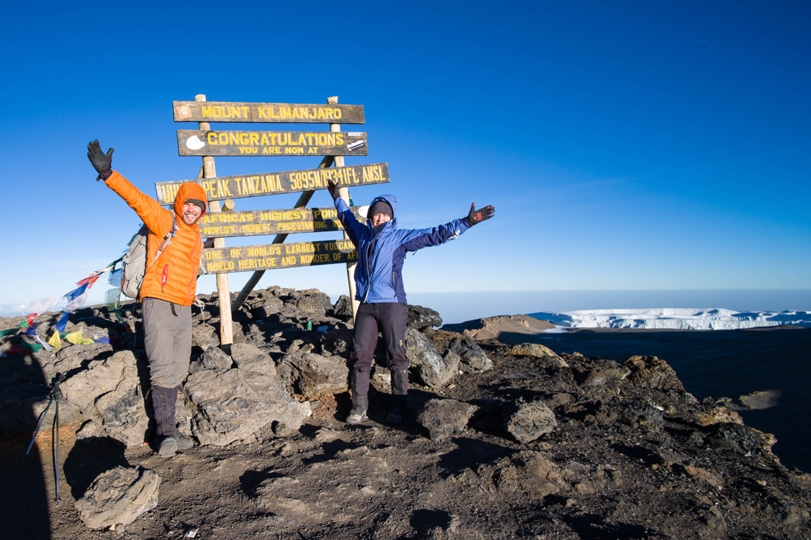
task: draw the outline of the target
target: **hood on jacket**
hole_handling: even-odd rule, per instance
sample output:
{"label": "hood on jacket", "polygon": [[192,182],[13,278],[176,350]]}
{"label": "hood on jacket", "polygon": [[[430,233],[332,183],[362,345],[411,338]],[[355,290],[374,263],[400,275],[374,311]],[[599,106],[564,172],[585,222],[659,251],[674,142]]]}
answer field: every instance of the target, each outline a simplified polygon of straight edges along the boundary
{"label": "hood on jacket", "polygon": [[183,182],[180,187],[174,201],[173,206],[176,215],[182,219],[183,205],[190,199],[195,199],[203,202],[206,207],[201,214],[200,219],[206,214],[208,207],[208,203],[205,191],[202,186],[194,182]]}
{"label": "hood on jacket", "polygon": [[[376,202],[382,201],[388,204],[392,209],[392,222],[396,222],[397,211],[396,207],[397,203],[396,196],[389,194],[384,194],[374,198],[369,205],[369,211],[373,207]],[[370,224],[373,216],[367,214],[367,220]]]}

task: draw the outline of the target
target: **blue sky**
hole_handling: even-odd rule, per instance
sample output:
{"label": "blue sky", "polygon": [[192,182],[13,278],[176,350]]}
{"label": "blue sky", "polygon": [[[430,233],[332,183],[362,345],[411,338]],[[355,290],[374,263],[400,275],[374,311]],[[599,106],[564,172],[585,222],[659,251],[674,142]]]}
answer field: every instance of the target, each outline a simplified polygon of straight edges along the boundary
{"label": "blue sky", "polygon": [[[205,94],[210,101],[321,103],[336,94],[342,103],[365,105],[367,131],[370,156],[347,159],[347,164],[388,162],[392,184],[357,189],[351,194],[358,205],[385,191],[399,196],[399,227],[423,228],[464,216],[471,202],[496,206],[496,217],[449,244],[407,257],[404,275],[407,292],[633,289],[808,289],[811,272],[811,215],[808,211],[811,163],[811,3],[799,2],[707,1],[430,2],[387,3],[141,2],[131,7],[91,2],[54,5],[36,2],[16,3],[5,13],[0,45],[4,51],[0,158],[5,202],[1,220],[0,305],[4,308],[66,293],[80,279],[118,257],[140,222],[133,212],[99,181],[86,158],[86,143],[94,138],[115,149],[114,167],[151,196],[155,182],[195,178],[201,158],[178,156],[175,131],[196,126],[173,122],[171,102]],[[316,287],[335,296],[347,290],[342,267],[267,271],[259,286]],[[218,175],[315,168],[319,158],[216,158]],[[292,208],[296,195],[237,201],[237,208]],[[90,302],[100,302],[108,285],[99,281],[91,291]],[[250,274],[230,274],[231,290],[239,290]],[[330,206],[327,192],[318,192],[310,205]],[[214,290],[213,277],[200,279],[200,292]],[[255,125],[260,129],[302,129],[295,126]]]}

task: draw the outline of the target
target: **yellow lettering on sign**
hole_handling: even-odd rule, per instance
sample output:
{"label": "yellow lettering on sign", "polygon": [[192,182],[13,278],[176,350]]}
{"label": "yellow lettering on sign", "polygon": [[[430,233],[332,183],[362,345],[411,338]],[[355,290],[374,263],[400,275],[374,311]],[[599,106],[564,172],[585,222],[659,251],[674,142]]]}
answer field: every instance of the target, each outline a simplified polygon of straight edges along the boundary
{"label": "yellow lettering on sign", "polygon": [[373,166],[364,166],[362,172],[362,180],[364,183],[375,182],[383,180],[383,174],[382,167],[375,165]]}
{"label": "yellow lettering on sign", "polygon": [[159,193],[159,200],[162,202],[170,203],[174,201],[180,186],[180,184],[174,184],[162,185],[160,184],[156,186]]}
{"label": "yellow lettering on sign", "polygon": [[235,265],[233,261],[217,261],[213,262],[206,262],[206,270],[210,273],[221,273],[228,272],[234,270]]}
{"label": "yellow lettering on sign", "polygon": [[202,114],[205,119],[249,119],[249,107],[245,106],[238,107],[234,106],[206,105],[202,105]]}

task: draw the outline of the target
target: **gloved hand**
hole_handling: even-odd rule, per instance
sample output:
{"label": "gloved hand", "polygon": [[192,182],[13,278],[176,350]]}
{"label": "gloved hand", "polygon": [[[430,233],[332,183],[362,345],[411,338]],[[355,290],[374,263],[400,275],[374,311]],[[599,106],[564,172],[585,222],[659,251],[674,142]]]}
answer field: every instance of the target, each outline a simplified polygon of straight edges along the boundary
{"label": "gloved hand", "polygon": [[331,180],[328,180],[328,190],[331,196],[334,201],[339,197],[338,189],[339,189],[337,184]]}
{"label": "gloved hand", "polygon": [[494,216],[494,207],[490,205],[484,207],[478,210],[475,209],[475,203],[472,203],[469,213],[465,218],[469,226],[475,225]]}
{"label": "gloved hand", "polygon": [[98,174],[97,180],[102,179],[106,181],[112,174],[111,163],[114,149],[110,148],[106,154],[101,149],[98,140],[94,140],[88,144],[88,158]]}

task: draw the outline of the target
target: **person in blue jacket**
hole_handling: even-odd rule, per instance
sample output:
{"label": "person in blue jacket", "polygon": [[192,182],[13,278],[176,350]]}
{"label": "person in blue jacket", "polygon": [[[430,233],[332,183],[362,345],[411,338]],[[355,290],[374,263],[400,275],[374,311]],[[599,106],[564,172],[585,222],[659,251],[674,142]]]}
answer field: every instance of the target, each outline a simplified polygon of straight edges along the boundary
{"label": "person in blue jacket", "polygon": [[490,205],[477,210],[473,203],[467,216],[433,228],[414,230],[397,228],[395,219],[397,202],[393,195],[382,195],[372,199],[365,223],[358,221],[347,203],[338,194],[338,187],[330,182],[329,189],[342,224],[358,252],[358,262],[355,270],[356,298],[360,303],[356,316],[352,350],[350,358],[352,401],[352,408],[346,422],[357,425],[367,419],[370,374],[379,330],[385,342],[388,366],[391,371],[391,384],[394,400],[387,417],[388,423],[400,423],[408,390],[408,375],[409,361],[406,354],[405,335],[408,311],[402,276],[402,270],[405,254],[427,247],[439,245],[456,238],[474,225],[494,216],[494,208]]}

